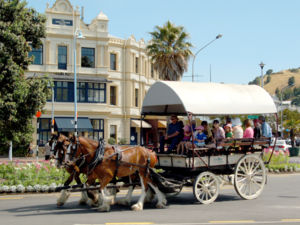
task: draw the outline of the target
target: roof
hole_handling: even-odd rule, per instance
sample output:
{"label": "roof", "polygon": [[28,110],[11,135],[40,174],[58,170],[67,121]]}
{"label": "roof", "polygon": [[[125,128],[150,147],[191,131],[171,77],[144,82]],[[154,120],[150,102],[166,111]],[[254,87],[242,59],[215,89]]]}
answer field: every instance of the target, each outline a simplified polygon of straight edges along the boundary
{"label": "roof", "polygon": [[171,114],[186,115],[187,112],[191,112],[195,115],[231,115],[254,114],[260,114],[277,113],[277,110],[273,100],[269,94],[262,88],[256,85],[221,84],[219,83],[198,83],[174,81],[158,81],[151,86],[144,99],[142,109],[142,114],[147,115],[145,114],[167,115]]}

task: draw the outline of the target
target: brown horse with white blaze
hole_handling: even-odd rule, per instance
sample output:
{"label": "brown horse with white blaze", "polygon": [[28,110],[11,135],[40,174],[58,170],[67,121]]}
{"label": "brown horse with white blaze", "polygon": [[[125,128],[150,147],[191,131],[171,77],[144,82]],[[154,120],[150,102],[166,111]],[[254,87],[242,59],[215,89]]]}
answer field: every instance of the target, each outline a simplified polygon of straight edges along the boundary
{"label": "brown horse with white blaze", "polygon": [[[141,196],[136,204],[132,206],[132,210],[142,210],[149,184],[157,196],[158,200],[157,207],[162,209],[166,204],[166,200],[164,195],[163,195],[152,181],[149,175],[149,168],[154,168],[157,159],[155,153],[141,146],[120,146],[118,149],[111,146],[106,146],[105,148],[104,155],[100,163],[96,165],[92,170],[88,172],[88,179],[87,183],[94,182],[97,178],[100,183],[100,191],[102,199],[102,205],[99,206],[99,211],[109,211],[111,199],[106,196],[104,189],[113,179],[115,176],[119,178],[130,176],[138,172],[140,178],[142,190]],[[92,163],[95,157],[96,152],[93,149],[90,144],[93,140],[81,137],[79,137],[77,147],[72,154],[75,158],[71,162],[75,168],[78,161],[85,161],[88,165]],[[133,189],[134,188],[130,187],[127,196],[131,196]],[[73,142],[76,143],[76,138]]]}

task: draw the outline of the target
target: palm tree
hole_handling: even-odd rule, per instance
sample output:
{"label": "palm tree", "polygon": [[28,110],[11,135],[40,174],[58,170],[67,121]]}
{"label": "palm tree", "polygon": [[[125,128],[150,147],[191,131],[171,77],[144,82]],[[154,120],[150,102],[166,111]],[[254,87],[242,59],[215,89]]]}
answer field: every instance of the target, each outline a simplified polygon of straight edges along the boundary
{"label": "palm tree", "polygon": [[180,80],[184,72],[187,71],[188,64],[187,62],[192,53],[190,49],[193,45],[185,40],[189,37],[188,33],[184,32],[184,26],[176,26],[169,21],[161,27],[156,25],[154,32],[150,32],[152,39],[147,47],[147,53],[151,58],[153,63],[154,69],[158,71],[160,79],[165,80],[170,80],[175,81]]}

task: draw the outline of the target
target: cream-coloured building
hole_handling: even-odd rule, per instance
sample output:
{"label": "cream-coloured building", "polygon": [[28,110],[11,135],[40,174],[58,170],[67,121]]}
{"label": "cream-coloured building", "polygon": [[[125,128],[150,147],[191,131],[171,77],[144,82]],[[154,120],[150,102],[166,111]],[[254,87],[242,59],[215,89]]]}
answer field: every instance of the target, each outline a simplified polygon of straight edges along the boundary
{"label": "cream-coloured building", "polygon": [[[57,0],[51,8],[48,4],[45,14],[47,19],[46,26],[47,37],[43,40],[43,46],[39,49],[33,49],[30,54],[35,56],[34,63],[30,66],[26,76],[38,76],[46,74],[54,80],[54,103],[55,129],[62,132],[73,132],[74,104],[74,49],[76,53],[77,94],[78,106],[78,119],[79,134],[97,139],[102,136],[107,140],[111,137],[116,139],[125,138],[127,143],[139,144],[140,123],[136,119],[140,119],[140,110],[143,98],[150,86],[158,79],[158,75],[153,69],[150,59],[146,54],[146,45],[144,40],[135,40],[134,35],[125,40],[108,34],[109,19],[102,11],[88,24],[84,23],[78,7],[74,8],[68,0]],[[52,106],[51,98],[48,100],[40,120],[39,128],[39,137],[41,145],[45,144],[50,137],[50,130]],[[84,38],[78,38],[81,33]],[[145,126],[152,127],[147,123]]]}

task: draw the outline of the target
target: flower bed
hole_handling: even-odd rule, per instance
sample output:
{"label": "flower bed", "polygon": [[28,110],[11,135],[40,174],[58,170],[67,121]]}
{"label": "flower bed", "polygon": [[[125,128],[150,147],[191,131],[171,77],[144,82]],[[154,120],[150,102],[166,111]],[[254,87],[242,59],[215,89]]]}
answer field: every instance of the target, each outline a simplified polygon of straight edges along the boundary
{"label": "flower bed", "polygon": [[43,192],[54,191],[56,187],[62,185],[64,178],[64,170],[56,168],[53,162],[46,161],[41,163],[28,163],[14,162],[16,163],[6,162],[0,164],[0,193],[7,192],[15,193],[16,192]]}
{"label": "flower bed", "polygon": [[[270,162],[266,167],[267,168],[269,172],[279,173],[280,172],[300,172],[300,165],[298,164],[293,163],[289,163],[290,158],[289,155],[289,151],[284,151],[280,150],[278,151],[274,151],[273,155]],[[269,157],[271,156],[272,150],[271,148],[268,148],[264,150],[263,160],[266,161],[268,161]]]}

